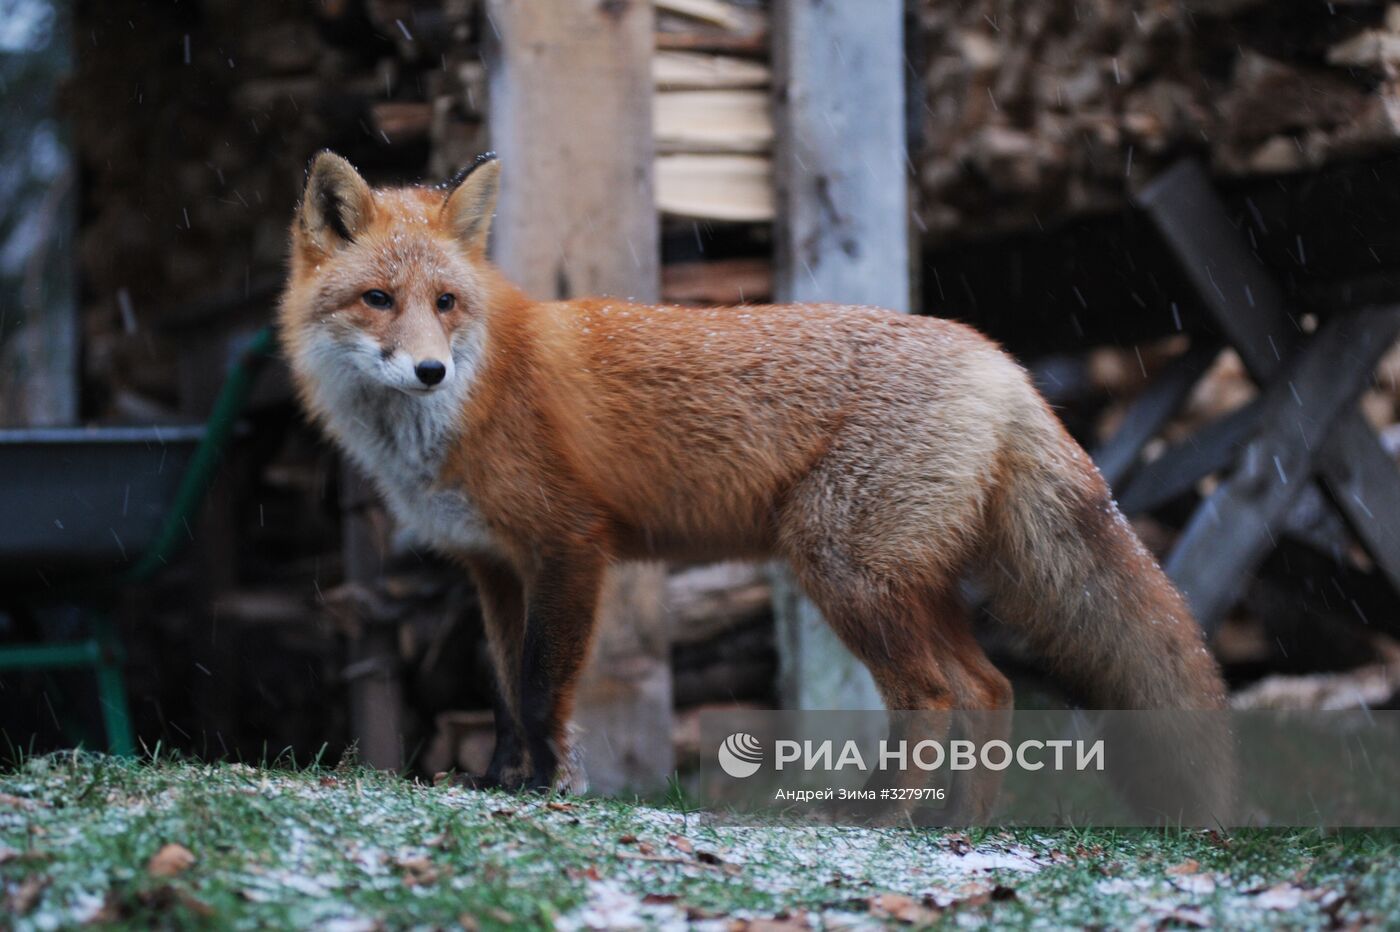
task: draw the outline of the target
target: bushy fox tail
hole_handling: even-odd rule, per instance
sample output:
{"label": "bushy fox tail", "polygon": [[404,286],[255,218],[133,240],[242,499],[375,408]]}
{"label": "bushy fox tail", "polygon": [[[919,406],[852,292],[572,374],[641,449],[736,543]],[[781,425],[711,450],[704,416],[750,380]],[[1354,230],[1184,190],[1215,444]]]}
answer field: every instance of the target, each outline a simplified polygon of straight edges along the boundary
{"label": "bushy fox tail", "polygon": [[1132,803],[1168,822],[1213,826],[1228,815],[1235,779],[1231,732],[1224,714],[1227,690],[1186,602],[1127,524],[1090,459],[1056,421],[1016,437],[1007,443],[989,515],[988,550],[981,561],[992,612],[1027,641],[1027,645],[1071,694],[1089,708],[1115,710],[1168,710],[1145,716],[1105,716],[1105,735],[1121,750],[1112,776]]}
{"label": "bushy fox tail", "polygon": [[1001,475],[989,514],[989,551],[982,562],[993,613],[1020,634],[1061,683],[1087,705],[1104,709],[1223,709],[1226,689],[1185,601],[1135,535],[1113,501],[1105,483],[1083,450],[1056,423],[1017,438],[1006,447],[999,468]]}

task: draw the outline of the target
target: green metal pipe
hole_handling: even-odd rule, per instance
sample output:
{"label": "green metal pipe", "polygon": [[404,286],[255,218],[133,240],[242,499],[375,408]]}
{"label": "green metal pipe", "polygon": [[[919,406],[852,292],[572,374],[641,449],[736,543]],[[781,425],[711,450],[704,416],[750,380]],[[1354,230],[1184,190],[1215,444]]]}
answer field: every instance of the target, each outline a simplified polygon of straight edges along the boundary
{"label": "green metal pipe", "polygon": [[77,642],[54,644],[9,646],[0,651],[0,670],[60,669],[97,666],[102,660],[101,645],[95,639]]}
{"label": "green metal pipe", "polygon": [[179,486],[173,503],[152,545],[122,578],[129,583],[145,580],[168,564],[178,550],[182,535],[186,534],[223,458],[224,453],[259,371],[276,349],[274,329],[268,326],[257,333],[231,369],[222,387],[206,424],[204,437],[193,455]]}

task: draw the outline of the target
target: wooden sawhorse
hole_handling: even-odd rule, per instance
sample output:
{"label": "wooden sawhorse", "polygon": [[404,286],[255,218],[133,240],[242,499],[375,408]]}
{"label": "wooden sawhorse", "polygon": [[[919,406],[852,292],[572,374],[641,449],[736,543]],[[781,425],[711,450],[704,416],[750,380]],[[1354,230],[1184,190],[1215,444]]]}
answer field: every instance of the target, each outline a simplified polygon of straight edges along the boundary
{"label": "wooden sawhorse", "polygon": [[1165,563],[1165,569],[1182,590],[1206,633],[1212,633],[1241,594],[1250,576],[1285,531],[1334,551],[1350,529],[1393,588],[1400,593],[1400,472],[1355,404],[1381,357],[1400,332],[1400,307],[1348,310],[1329,317],[1311,334],[1307,334],[1276,283],[1246,244],[1200,166],[1190,161],[1177,164],[1142,191],[1136,200],[1180,262],[1204,310],[1262,390],[1256,401],[1206,426],[1147,465],[1137,464],[1144,446],[1174,414],[1221,349],[1218,344],[1195,344],[1132,404],[1121,429],[1095,455],[1126,514],[1150,510],[1193,488],[1202,477],[1219,472],[1224,480],[1195,511]]}

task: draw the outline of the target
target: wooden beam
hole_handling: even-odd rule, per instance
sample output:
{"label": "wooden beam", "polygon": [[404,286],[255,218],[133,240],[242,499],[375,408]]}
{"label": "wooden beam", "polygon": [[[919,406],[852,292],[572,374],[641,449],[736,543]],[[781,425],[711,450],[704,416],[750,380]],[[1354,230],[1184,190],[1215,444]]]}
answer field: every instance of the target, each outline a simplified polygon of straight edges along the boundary
{"label": "wooden beam", "polygon": [[[492,141],[502,160],[502,188],[493,246],[499,265],[537,299],[551,299],[601,293],[652,301],[659,295],[659,233],[653,190],[652,90],[653,9],[651,4],[564,0],[545,5],[492,0],[486,5],[495,44],[490,57],[490,104]],[[609,574],[600,613],[598,641],[579,693],[576,719],[581,728],[581,753],[593,789],[604,793],[663,787],[673,768],[669,650],[663,610],[664,570],[650,565],[622,567]]]}
{"label": "wooden beam", "polygon": [[[861,3],[829,3],[816,0],[780,0],[774,6],[774,24],[775,181],[777,193],[775,299],[786,302],[844,302],[877,305],[905,312],[910,306],[904,87],[903,4],[897,0],[871,0]],[[878,708],[882,705],[871,678],[820,620],[815,607],[785,578],[775,599],[783,702],[790,708]]]}
{"label": "wooden beam", "polygon": [[1219,344],[1198,341],[1170,364],[1130,406],[1118,431],[1095,451],[1093,459],[1111,488],[1119,491],[1131,475],[1146,444],[1155,437],[1186,401],[1193,387],[1219,354]]}
{"label": "wooden beam", "polygon": [[1192,435],[1169,447],[1157,458],[1139,467],[1118,497],[1120,506],[1125,514],[1134,515],[1152,511],[1195,488],[1199,481],[1209,475],[1227,469],[1248,440],[1255,434],[1262,410],[1262,404],[1255,400],[1200,427]]}

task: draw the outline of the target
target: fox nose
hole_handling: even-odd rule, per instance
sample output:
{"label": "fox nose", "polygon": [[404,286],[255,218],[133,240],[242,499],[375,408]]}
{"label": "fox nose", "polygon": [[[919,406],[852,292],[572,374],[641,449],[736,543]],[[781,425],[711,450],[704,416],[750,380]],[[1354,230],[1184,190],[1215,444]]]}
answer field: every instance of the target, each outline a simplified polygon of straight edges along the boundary
{"label": "fox nose", "polygon": [[441,382],[446,374],[446,368],[444,364],[436,360],[429,359],[417,363],[414,370],[418,379],[427,386],[434,386]]}

